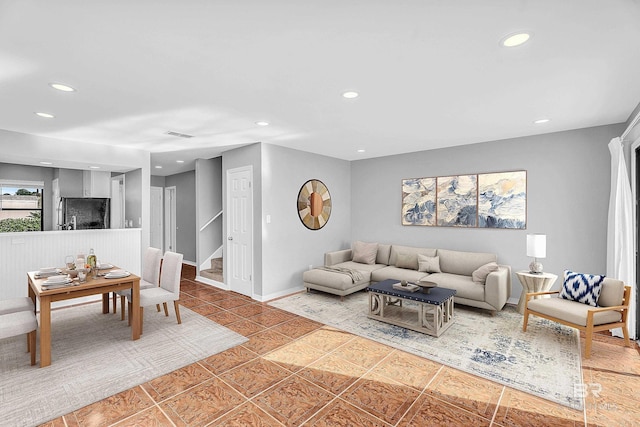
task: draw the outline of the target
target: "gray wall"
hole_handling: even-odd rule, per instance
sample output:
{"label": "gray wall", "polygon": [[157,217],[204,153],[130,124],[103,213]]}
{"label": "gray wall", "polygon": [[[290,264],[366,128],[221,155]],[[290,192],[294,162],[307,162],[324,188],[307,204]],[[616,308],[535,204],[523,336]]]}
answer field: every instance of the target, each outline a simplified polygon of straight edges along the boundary
{"label": "gray wall", "polygon": [[177,251],[183,254],[184,260],[192,263],[196,263],[196,209],[195,176],[195,170],[165,177],[165,186],[168,187],[176,186],[176,241]]}
{"label": "gray wall", "polygon": [[[148,229],[149,224],[143,224],[142,205],[143,195],[142,172],[141,168],[132,171],[125,173],[125,219],[133,221],[133,228],[140,228],[144,225]],[[146,194],[148,198],[149,193],[147,190]]]}
{"label": "gray wall", "polygon": [[[262,250],[263,269],[262,276],[262,297],[271,298],[288,293],[302,285],[302,274],[310,265],[319,266],[323,265],[325,252],[349,244],[351,224],[351,181],[350,162],[267,144],[262,144],[262,151]],[[326,225],[319,230],[309,230],[300,221],[297,209],[297,199],[300,188],[308,179],[318,179],[326,185],[330,193],[332,201],[332,212]],[[272,223],[266,224],[266,215],[270,215]]]}
{"label": "gray wall", "polygon": [[[500,263],[511,265],[513,271],[526,269],[531,260],[526,256],[525,243],[527,233],[547,233],[547,258],[541,260],[546,271],[561,275],[565,268],[588,273],[605,273],[607,217],[610,181],[610,157],[607,145],[612,138],[620,135],[624,130],[624,124],[618,124],[543,135],[511,139],[352,162],[351,210],[352,239],[467,251],[497,252]],[[402,226],[400,214],[401,200],[401,182],[402,178],[441,176],[505,171],[527,170],[527,230],[462,229],[439,227]],[[523,290],[514,273],[512,297],[518,297]],[[560,277],[553,288],[558,289],[562,282]]]}
{"label": "gray wall", "polygon": [[165,177],[163,176],[158,176],[152,175],[150,178],[150,180],[151,186],[158,187],[165,187]]}
{"label": "gray wall", "polygon": [[[203,265],[215,251],[219,249],[223,243],[223,228],[222,230],[223,219],[222,215],[216,217],[222,210],[222,157],[217,157],[212,159],[196,159],[196,165],[195,176],[196,182],[197,238],[197,266],[205,269],[210,268],[210,264]],[[215,217],[216,219],[210,222]]]}

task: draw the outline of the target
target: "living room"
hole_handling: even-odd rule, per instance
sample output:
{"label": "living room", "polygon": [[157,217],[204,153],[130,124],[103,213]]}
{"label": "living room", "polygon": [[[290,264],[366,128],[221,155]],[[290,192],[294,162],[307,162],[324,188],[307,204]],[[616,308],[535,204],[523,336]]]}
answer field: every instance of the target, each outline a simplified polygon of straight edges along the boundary
{"label": "living room", "polygon": [[[141,205],[139,249],[150,245],[150,188],[155,177],[193,172],[171,169],[183,153],[199,159],[221,158],[221,175],[236,168],[251,166],[253,176],[253,258],[250,296],[254,303],[273,300],[302,290],[302,272],[323,265],[326,251],[349,248],[354,240],[459,250],[497,253],[499,263],[509,265],[515,271],[526,269],[532,260],[526,253],[526,234],[543,233],[548,237],[543,271],[561,275],[565,269],[605,275],[607,267],[607,237],[611,166],[608,143],[625,132],[640,110],[638,84],[630,84],[622,91],[617,85],[638,69],[637,58],[630,55],[625,71],[612,72],[599,56],[608,46],[591,51],[583,46],[576,55],[588,64],[573,68],[571,61],[545,64],[538,80],[564,80],[567,84],[566,92],[554,88],[542,92],[531,75],[520,83],[510,79],[504,94],[516,92],[507,100],[486,92],[470,94],[471,87],[456,75],[445,89],[456,102],[441,104],[445,114],[438,119],[431,116],[441,105],[428,100],[440,82],[402,99],[412,104],[400,111],[397,94],[388,94],[394,84],[382,84],[392,58],[402,59],[401,48],[386,50],[383,58],[373,55],[350,76],[367,75],[365,69],[385,68],[359,84],[360,98],[346,99],[341,96],[342,88],[354,83],[332,81],[318,84],[315,94],[332,93],[316,103],[309,100],[299,80],[284,92],[296,92],[293,110],[267,126],[253,125],[274,104],[287,105],[288,101],[274,101],[288,78],[309,72],[303,64],[318,51],[304,52],[295,68],[277,67],[266,52],[257,53],[256,62],[270,63],[266,78],[284,76],[274,91],[245,110],[226,92],[227,107],[218,107],[216,94],[203,89],[209,100],[180,104],[185,95],[172,93],[171,102],[165,101],[154,91],[170,77],[149,78],[148,70],[133,74],[141,88],[129,89],[132,108],[102,119],[98,113],[72,122],[64,115],[34,124],[16,115],[32,115],[39,105],[27,105],[19,93],[33,91],[32,84],[42,84],[45,91],[50,80],[77,77],[79,83],[76,99],[57,94],[41,103],[71,115],[127,104],[127,91],[109,83],[92,94],[93,82],[118,73],[111,71],[56,72],[59,62],[48,74],[28,77],[26,63],[6,61],[13,74],[7,77],[6,98],[21,101],[7,107],[0,129],[1,162],[42,167],[41,161],[53,162],[53,167],[85,168],[97,162],[106,170],[141,170]],[[511,171],[527,171],[526,230],[403,226],[401,220],[402,179]],[[300,186],[309,179],[320,179],[331,193],[332,211],[327,225],[313,232],[302,225],[294,206]],[[637,34],[632,17],[638,6],[616,1],[617,13],[605,14],[597,29],[622,19],[619,35]],[[192,45],[178,49],[181,57],[204,82],[217,71],[218,62],[199,71],[198,64],[188,53],[209,51],[188,35]],[[8,33],[33,14],[35,25],[53,26],[33,3],[24,9],[14,5],[7,15],[15,19],[7,28]],[[203,134],[177,143],[149,135],[148,128],[159,134],[176,125],[180,131]],[[370,22],[365,33],[373,41],[362,43],[375,51],[376,42],[389,47],[388,33]],[[586,8],[581,34],[591,34],[599,6],[591,2]],[[625,155],[631,168],[634,142],[640,137],[640,126],[634,125],[624,141]],[[3,266],[4,279],[22,285],[25,271],[22,265]],[[366,91],[383,85],[389,99],[372,110],[366,107],[374,92]],[[514,70],[522,71],[523,52],[516,52],[509,60],[500,53],[491,60],[511,64]],[[144,44],[137,27],[124,25],[122,38]],[[543,113],[542,106],[558,108],[549,123],[533,124]],[[159,70],[163,65],[163,55],[152,49],[142,50]],[[195,241],[177,249],[196,256],[186,264],[199,265]],[[516,303],[523,289],[514,273],[510,303]],[[610,89],[579,97],[591,85],[605,81]],[[431,79],[415,78],[414,74],[428,75],[431,63],[410,72],[412,83]],[[97,40],[103,56],[110,52],[107,30]],[[158,31],[153,38],[177,44],[177,34],[169,30],[165,38]],[[521,126],[515,131],[507,110],[518,110]],[[141,98],[159,105],[148,115],[138,102]],[[622,105],[610,113],[603,105],[620,96]],[[211,117],[233,124],[216,133]],[[453,64],[451,73],[480,60],[473,54],[468,62]],[[543,95],[536,99],[518,84],[534,86]],[[463,9],[457,11],[469,26],[477,20]],[[145,129],[128,140],[131,122]],[[521,25],[544,21],[544,11],[536,10],[536,17]],[[261,90],[258,85],[242,91],[250,99]],[[126,58],[115,55],[116,68],[126,69]],[[226,74],[216,84],[216,91],[233,79]],[[560,13],[572,22],[571,10],[561,7]],[[494,113],[490,121],[480,114],[484,108]],[[570,120],[559,115],[573,109],[576,115]],[[145,11],[133,6],[132,16],[144,16]],[[324,130],[335,127],[345,131],[344,136]],[[536,30],[531,41],[544,40],[540,30]],[[208,189],[199,188],[196,197],[207,197]],[[34,51],[32,34],[23,43]],[[120,101],[108,97],[109,91],[119,92]],[[580,79],[580,70],[588,69],[594,73]],[[14,46],[5,48],[9,57],[17,54]],[[323,67],[316,57],[308,68]],[[412,21],[417,35],[426,30]],[[132,253],[117,254],[123,263]],[[0,286],[0,299],[17,295],[4,293]],[[27,260],[31,253],[11,254]],[[414,65],[400,60],[399,69]],[[572,70],[555,74],[555,67]],[[104,140],[119,141],[118,145],[107,145]],[[324,82],[317,74],[310,82]],[[495,114],[496,104],[506,116]],[[357,153],[369,139],[365,153]],[[189,79],[187,72],[175,80]],[[501,49],[498,36],[493,47]],[[479,66],[476,74],[488,74]],[[517,7],[509,13],[519,17]],[[322,12],[323,22],[332,21]],[[378,8],[370,15],[380,17]],[[393,78],[402,81],[403,72]],[[92,50],[83,46],[78,53]],[[273,108],[276,118],[281,107]],[[525,10],[532,4],[521,2]],[[138,258],[132,270],[141,265]]]}

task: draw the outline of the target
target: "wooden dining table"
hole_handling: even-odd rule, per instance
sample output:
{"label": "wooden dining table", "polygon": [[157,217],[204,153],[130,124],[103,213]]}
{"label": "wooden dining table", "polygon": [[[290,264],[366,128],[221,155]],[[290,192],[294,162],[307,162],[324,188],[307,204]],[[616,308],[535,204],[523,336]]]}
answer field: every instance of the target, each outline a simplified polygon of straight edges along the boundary
{"label": "wooden dining table", "polygon": [[102,294],[102,313],[109,314],[109,295],[113,292],[126,289],[131,289],[131,328],[132,340],[138,340],[140,336],[141,321],[140,316],[140,277],[133,274],[120,278],[107,278],[101,275],[95,278],[88,274],[85,283],[80,283],[76,277],[70,285],[48,289],[44,283],[48,277],[39,277],[39,272],[27,272],[28,280],[28,294],[35,304],[37,298],[40,303],[40,336],[39,340],[40,354],[40,367],[45,367],[51,365],[51,303],[55,302],[93,295]]}

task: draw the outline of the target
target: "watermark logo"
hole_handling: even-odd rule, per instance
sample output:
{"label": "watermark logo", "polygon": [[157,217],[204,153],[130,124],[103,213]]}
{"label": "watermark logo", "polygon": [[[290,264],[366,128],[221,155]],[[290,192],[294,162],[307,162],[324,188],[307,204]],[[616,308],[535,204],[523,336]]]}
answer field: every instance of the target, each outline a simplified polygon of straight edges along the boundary
{"label": "watermark logo", "polygon": [[602,385],[599,383],[575,383],[574,386],[574,396],[576,397],[585,398],[592,394],[595,398],[599,398],[602,391]]}

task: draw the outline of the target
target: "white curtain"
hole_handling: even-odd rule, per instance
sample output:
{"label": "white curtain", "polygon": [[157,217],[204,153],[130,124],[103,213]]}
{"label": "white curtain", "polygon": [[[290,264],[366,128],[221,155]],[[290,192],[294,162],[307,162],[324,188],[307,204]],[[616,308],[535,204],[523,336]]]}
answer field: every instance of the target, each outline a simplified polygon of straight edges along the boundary
{"label": "white curtain", "polygon": [[[634,249],[634,242],[633,199],[623,152],[623,146],[620,138],[613,138],[608,146],[611,154],[611,186],[608,217],[607,250],[607,276],[621,280],[632,288],[630,307],[627,325],[631,339],[636,337],[635,324],[636,309],[635,304],[636,285],[634,271],[635,258]],[[612,332],[617,336],[622,336],[620,328]]]}

